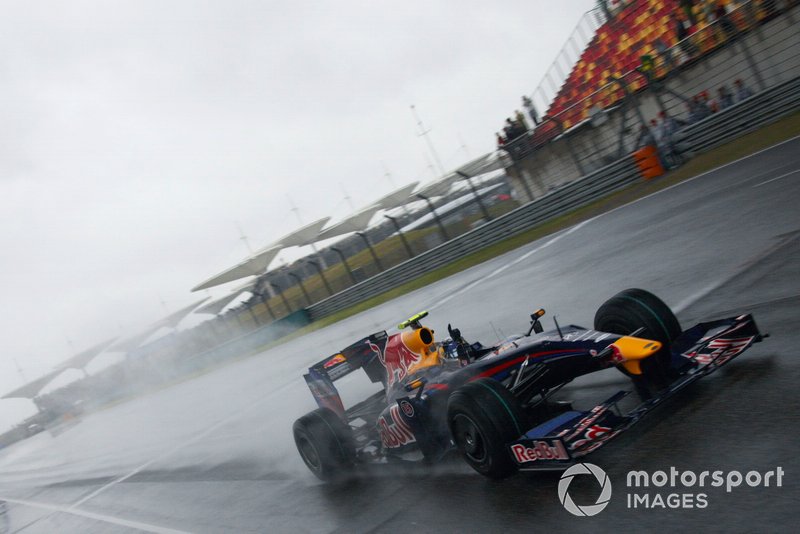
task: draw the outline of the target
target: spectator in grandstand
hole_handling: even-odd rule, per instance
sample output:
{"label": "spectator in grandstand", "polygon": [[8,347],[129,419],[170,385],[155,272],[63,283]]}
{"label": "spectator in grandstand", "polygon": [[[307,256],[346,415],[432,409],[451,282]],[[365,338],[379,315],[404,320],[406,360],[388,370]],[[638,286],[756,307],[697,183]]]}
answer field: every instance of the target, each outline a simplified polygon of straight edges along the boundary
{"label": "spectator in grandstand", "polygon": [[661,134],[661,138],[668,138],[674,133],[686,124],[682,121],[678,120],[668,115],[664,111],[660,111],[659,115]]}
{"label": "spectator in grandstand", "polygon": [[708,91],[703,91],[699,96],[700,100],[707,109],[712,113],[715,113],[720,109],[716,100],[712,100],[710,99]]}
{"label": "spectator in grandstand", "polygon": [[505,145],[506,139],[498,132],[496,132],[497,148],[501,148]]}
{"label": "spectator in grandstand", "polygon": [[718,0],[714,12],[716,22],[717,21],[728,38],[734,37],[737,33],[737,29],[728,15],[726,7],[722,1]]}
{"label": "spectator in grandstand", "polygon": [[522,100],[523,107],[525,108],[529,115],[534,126],[538,126],[539,122],[539,119],[537,111],[530,97],[523,95]]}
{"label": "spectator in grandstand", "polygon": [[728,108],[734,104],[734,100],[733,95],[725,85],[718,88],[718,97],[717,101],[720,110]]}
{"label": "spectator in grandstand", "polygon": [[693,97],[691,101],[687,103],[689,110],[689,123],[695,123],[705,118],[711,114],[711,111],[705,102],[701,99],[701,95],[699,94]]}
{"label": "spectator in grandstand", "polygon": [[524,134],[527,130],[523,128],[520,124],[510,118],[506,118],[506,123],[503,129],[505,136],[506,142],[509,142]]}
{"label": "spectator in grandstand", "polygon": [[657,119],[651,119],[649,128],[653,139],[656,144],[659,145],[663,142],[663,131],[659,125]]}
{"label": "spectator in grandstand", "polygon": [[694,5],[694,0],[680,0],[680,9],[682,10],[684,17],[689,20],[691,25],[697,24],[695,19],[694,21],[694,11],[693,13]]}
{"label": "spectator in grandstand", "polygon": [[675,34],[682,52],[690,59],[697,55],[698,50],[691,41],[689,37],[690,35],[689,29],[691,26],[689,20],[683,17],[677,17],[672,14],[672,23],[675,29]]}
{"label": "spectator in grandstand", "polygon": [[519,126],[521,130],[528,131],[529,129],[527,122],[524,116],[520,110],[515,110],[515,123]]}
{"label": "spectator in grandstand", "polygon": [[734,83],[736,94],[736,101],[740,102],[745,99],[751,97],[753,94],[751,90],[746,87],[741,79],[736,79]]}

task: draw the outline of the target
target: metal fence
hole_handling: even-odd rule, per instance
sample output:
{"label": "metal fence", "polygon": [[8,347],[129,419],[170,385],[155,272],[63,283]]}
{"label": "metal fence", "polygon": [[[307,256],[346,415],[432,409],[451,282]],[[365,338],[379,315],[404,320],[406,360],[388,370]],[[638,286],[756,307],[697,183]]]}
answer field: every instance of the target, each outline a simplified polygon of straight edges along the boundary
{"label": "metal fence", "polygon": [[641,175],[632,157],[627,156],[577,181],[549,193],[535,202],[529,203],[476,229],[453,239],[431,250],[307,308],[313,321],[324,317],[412,280],[447,264],[454,260],[480,250],[489,244],[518,234],[559,215],[582,206],[638,180]]}

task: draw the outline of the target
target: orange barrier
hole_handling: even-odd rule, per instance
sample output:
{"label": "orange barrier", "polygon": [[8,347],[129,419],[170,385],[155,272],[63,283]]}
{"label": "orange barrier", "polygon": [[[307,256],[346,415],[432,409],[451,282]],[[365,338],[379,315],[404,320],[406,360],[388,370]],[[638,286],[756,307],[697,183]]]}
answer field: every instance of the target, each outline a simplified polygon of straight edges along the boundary
{"label": "orange barrier", "polygon": [[651,179],[662,175],[666,172],[660,161],[655,145],[648,145],[632,153],[633,157],[636,162],[641,174],[644,179]]}

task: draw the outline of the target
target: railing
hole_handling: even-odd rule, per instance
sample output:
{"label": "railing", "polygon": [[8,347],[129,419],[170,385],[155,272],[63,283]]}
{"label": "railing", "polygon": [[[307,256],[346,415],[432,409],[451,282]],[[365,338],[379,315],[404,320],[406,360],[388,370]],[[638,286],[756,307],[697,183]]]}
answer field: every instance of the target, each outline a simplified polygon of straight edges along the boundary
{"label": "railing", "polygon": [[312,321],[327,316],[428,273],[456,259],[477,251],[492,243],[518,234],[559,215],[587,204],[598,198],[635,182],[640,176],[632,157],[627,156],[614,163],[562,188],[552,192],[533,202],[521,207],[478,228],[451,240],[429,251],[347,289],[308,308]]}

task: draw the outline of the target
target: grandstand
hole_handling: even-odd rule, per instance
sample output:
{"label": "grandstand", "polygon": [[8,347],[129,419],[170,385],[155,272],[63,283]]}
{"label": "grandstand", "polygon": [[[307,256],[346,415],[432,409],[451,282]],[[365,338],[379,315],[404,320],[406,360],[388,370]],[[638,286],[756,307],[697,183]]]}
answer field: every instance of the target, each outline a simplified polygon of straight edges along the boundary
{"label": "grandstand", "polygon": [[[732,0],[684,2],[677,0],[632,0],[616,2],[617,8],[608,10],[608,16],[584,50],[547,109],[544,119],[556,119],[565,130],[587,119],[592,107],[609,108],[626,95],[620,85],[609,82],[627,77],[628,90],[635,92],[647,86],[647,78],[643,75],[633,75],[642,65],[643,57],[655,58],[680,44],[675,26],[685,20],[687,34],[685,46],[675,52],[677,56],[673,65],[661,64],[655,73],[657,77],[664,77],[669,69],[696,59],[722,45],[737,32],[745,31],[777,14],[777,1],[736,2]],[[716,24],[709,33],[706,29],[721,21],[715,10],[720,4],[727,12],[725,24]]]}

